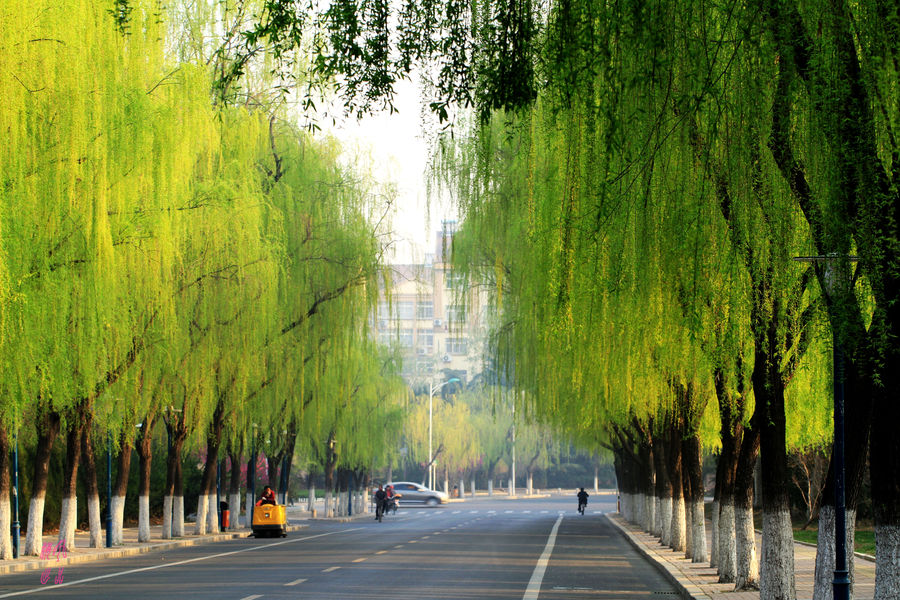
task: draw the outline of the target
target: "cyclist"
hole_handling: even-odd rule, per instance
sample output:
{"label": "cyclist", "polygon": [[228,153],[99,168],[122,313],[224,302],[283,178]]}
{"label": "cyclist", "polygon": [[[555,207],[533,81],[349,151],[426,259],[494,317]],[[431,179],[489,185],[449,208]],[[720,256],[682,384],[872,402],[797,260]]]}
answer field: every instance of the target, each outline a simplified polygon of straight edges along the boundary
{"label": "cyclist", "polygon": [[578,502],[578,512],[583,515],[585,508],[587,504],[589,495],[582,486],[577,494]]}

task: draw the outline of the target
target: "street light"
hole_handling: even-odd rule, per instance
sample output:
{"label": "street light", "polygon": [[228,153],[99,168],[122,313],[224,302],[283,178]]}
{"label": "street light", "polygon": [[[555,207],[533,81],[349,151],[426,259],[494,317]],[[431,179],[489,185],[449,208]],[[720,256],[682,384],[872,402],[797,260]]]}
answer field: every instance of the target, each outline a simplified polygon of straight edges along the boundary
{"label": "street light", "polygon": [[428,442],[429,448],[428,454],[429,458],[429,489],[434,489],[434,472],[432,440],[433,440],[433,398],[434,392],[451,383],[461,381],[457,378],[452,378],[436,386],[432,383],[429,388],[429,438]]}
{"label": "street light", "polygon": [[[841,341],[840,318],[832,324],[833,344],[834,442],[833,446],[835,502],[835,563],[833,575],[833,600],[850,600],[850,581],[846,553],[845,461],[844,442],[844,355]],[[850,274],[849,263],[858,261],[858,257],[834,254],[824,256],[795,257],[794,261],[818,264],[825,262],[824,282],[825,292],[829,301],[834,303],[836,294],[839,302],[846,289]]]}

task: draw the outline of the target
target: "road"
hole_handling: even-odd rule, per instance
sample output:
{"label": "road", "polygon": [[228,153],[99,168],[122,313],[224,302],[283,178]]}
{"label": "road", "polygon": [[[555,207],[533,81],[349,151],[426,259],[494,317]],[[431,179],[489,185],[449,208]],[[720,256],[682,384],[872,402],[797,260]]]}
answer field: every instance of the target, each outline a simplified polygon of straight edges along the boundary
{"label": "road", "polygon": [[319,520],[284,539],[241,539],[65,567],[62,584],[54,584],[55,572],[43,586],[39,572],[9,574],[0,579],[0,598],[28,596],[86,599],[111,598],[132,600],[172,598],[243,600],[314,599],[348,599],[547,600],[649,598],[677,598],[675,590],[623,539],[602,514],[615,509],[613,496],[593,496],[584,517],[575,511],[575,496],[531,499],[475,499],[434,508],[405,508],[380,523],[368,518],[342,523]]}

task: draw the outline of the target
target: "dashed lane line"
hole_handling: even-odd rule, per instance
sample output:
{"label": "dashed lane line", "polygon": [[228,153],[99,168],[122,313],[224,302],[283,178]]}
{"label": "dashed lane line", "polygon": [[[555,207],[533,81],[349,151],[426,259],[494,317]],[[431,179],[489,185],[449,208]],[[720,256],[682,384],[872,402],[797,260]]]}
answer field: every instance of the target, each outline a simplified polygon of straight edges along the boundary
{"label": "dashed lane line", "polygon": [[360,558],[355,559],[351,562],[356,563],[364,562],[367,559],[367,557],[362,557]]}
{"label": "dashed lane line", "polygon": [[305,578],[301,578],[284,584],[286,586],[294,586],[307,581],[307,579]]}
{"label": "dashed lane line", "polygon": [[340,569],[342,567],[340,566],[334,566],[321,570],[322,573],[329,573]]}
{"label": "dashed lane line", "polygon": [[51,590],[57,590],[64,587],[72,586],[115,577],[193,563],[200,561],[254,551],[292,543],[360,530],[362,527],[342,530],[289,539],[280,541],[227,552],[203,556],[185,560],[116,572],[88,578],[66,582],[50,586],[43,586],[0,595],[0,599],[36,593]]}
{"label": "dashed lane line", "polygon": [[250,595],[243,598],[240,600],[255,600],[262,597],[262,595],[258,594],[254,594],[256,595]]}

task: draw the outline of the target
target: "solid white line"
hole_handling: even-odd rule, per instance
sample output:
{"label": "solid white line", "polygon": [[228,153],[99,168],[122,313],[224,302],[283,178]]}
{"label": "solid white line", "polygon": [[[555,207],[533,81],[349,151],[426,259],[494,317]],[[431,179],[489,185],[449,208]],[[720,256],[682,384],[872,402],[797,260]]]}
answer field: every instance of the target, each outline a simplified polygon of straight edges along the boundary
{"label": "solid white line", "polygon": [[541,585],[548,562],[554,546],[559,526],[563,518],[563,514],[560,514],[551,531],[542,554],[538,560],[534,571],[526,589],[523,600],[537,600],[539,595]]}
{"label": "solid white line", "polygon": [[308,580],[305,578],[300,578],[288,583],[283,584],[286,586],[294,586],[304,582]]}
{"label": "solid white line", "polygon": [[169,563],[134,569],[83,579],[56,584],[52,586],[44,586],[0,595],[0,598],[5,598],[35,593],[43,591],[50,591],[66,587],[125,575],[181,565],[221,557],[302,541],[336,534],[345,533],[362,529],[363,528],[355,528],[345,530],[330,532],[299,538],[295,538],[248,548]]}

